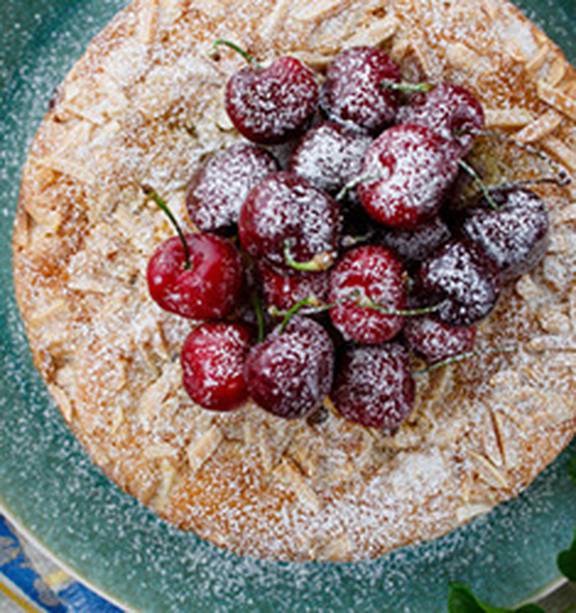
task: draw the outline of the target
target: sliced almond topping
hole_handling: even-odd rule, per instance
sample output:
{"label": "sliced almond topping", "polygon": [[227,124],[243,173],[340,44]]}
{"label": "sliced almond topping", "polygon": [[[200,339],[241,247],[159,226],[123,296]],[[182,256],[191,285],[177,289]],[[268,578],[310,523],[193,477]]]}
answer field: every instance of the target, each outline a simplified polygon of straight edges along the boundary
{"label": "sliced almond topping", "polygon": [[60,316],[65,315],[68,311],[68,303],[64,300],[60,298],[53,300],[45,307],[34,311],[29,318],[29,323],[31,327],[36,328],[40,327]]}
{"label": "sliced almond topping", "polygon": [[477,503],[469,504],[459,508],[456,512],[457,518],[459,522],[466,522],[478,516],[489,512],[493,507],[493,505],[487,504]]}
{"label": "sliced almond topping", "polygon": [[532,301],[536,300],[540,298],[544,295],[544,289],[539,285],[535,283],[531,276],[525,275],[517,282],[515,288],[518,294],[523,298],[528,301]]}
{"label": "sliced almond topping", "polygon": [[337,538],[330,538],[323,543],[323,544],[316,548],[316,553],[319,559],[326,561],[334,560],[335,561],[341,561],[346,558],[351,551],[352,545],[348,536],[345,534]]}
{"label": "sliced almond topping", "polygon": [[547,138],[542,139],[540,143],[543,149],[567,167],[571,172],[576,172],[576,151],[575,151],[567,146],[560,140],[551,136],[545,137]]}
{"label": "sliced almond topping", "polygon": [[510,490],[510,485],[504,474],[494,466],[492,462],[485,457],[473,451],[469,451],[469,455],[474,461],[474,465],[478,473],[479,477],[489,485],[498,489]]}
{"label": "sliced almond topping", "polygon": [[95,178],[91,171],[86,167],[76,162],[56,156],[48,156],[50,157],[41,158],[31,157],[30,161],[35,164],[44,168],[47,168],[61,174],[72,177],[82,183],[91,185],[95,182]]}
{"label": "sliced almond topping", "polygon": [[320,502],[315,492],[308,485],[302,474],[298,469],[293,461],[285,457],[274,471],[275,475],[283,481],[297,496],[299,501],[312,511],[317,512],[320,510]]}
{"label": "sliced almond topping", "polygon": [[154,40],[157,29],[159,17],[159,0],[147,0],[144,4],[143,10],[140,13],[140,19],[138,33],[139,39],[143,44],[150,45]]}
{"label": "sliced almond topping", "polygon": [[550,49],[548,44],[544,44],[544,45],[540,47],[534,56],[526,63],[525,68],[527,72],[531,74],[536,72],[543,66],[546,61]]}
{"label": "sliced almond topping", "polygon": [[510,109],[486,109],[485,113],[486,121],[486,126],[489,128],[518,128],[523,127],[529,124],[533,121],[534,117],[531,112],[524,108],[512,108]]}
{"label": "sliced almond topping", "polygon": [[153,420],[159,411],[163,402],[170,392],[173,378],[173,370],[171,366],[167,366],[164,370],[161,376],[147,388],[143,395],[140,403],[139,412],[141,422],[144,427],[150,427]]}
{"label": "sliced almond topping", "polygon": [[303,51],[299,51],[294,53],[295,58],[296,57],[309,66],[314,69],[323,70],[329,66],[334,59],[332,55],[324,55],[319,53],[307,52]]}
{"label": "sliced almond topping", "polygon": [[483,9],[488,17],[492,20],[496,20],[498,15],[499,7],[497,3],[493,0],[481,0],[482,9]]}
{"label": "sliced almond topping", "polygon": [[79,118],[87,121],[95,125],[100,126],[107,122],[101,115],[96,113],[89,107],[81,107],[65,100],[59,107],[59,109],[69,113]]}
{"label": "sliced almond topping", "polygon": [[269,38],[277,34],[280,30],[286,19],[290,5],[292,4],[293,0],[276,0],[273,8],[268,17],[262,25],[261,31],[263,38]]}
{"label": "sliced almond topping", "polygon": [[157,460],[165,458],[176,458],[178,454],[178,449],[166,443],[161,442],[161,443],[154,444],[148,447],[144,450],[144,457],[150,461]]}
{"label": "sliced almond topping", "polygon": [[486,72],[490,70],[490,66],[486,62],[485,58],[481,56],[464,44],[457,41],[456,43],[450,44],[447,49],[447,59],[449,64],[455,68],[475,73],[482,72]]}
{"label": "sliced almond topping", "polygon": [[566,93],[559,89],[542,80],[538,81],[538,96],[545,102],[573,120],[576,121],[576,100],[568,96]]}
{"label": "sliced almond topping", "polygon": [[576,338],[563,338],[553,335],[546,335],[544,336],[538,336],[533,338],[528,342],[527,347],[528,351],[541,352],[576,352]]}
{"label": "sliced almond topping", "polygon": [[69,397],[65,391],[60,387],[54,384],[50,385],[47,385],[50,393],[59,407],[63,415],[67,422],[71,422],[73,417],[74,408],[72,403]]}
{"label": "sliced almond topping", "polygon": [[558,85],[562,80],[566,74],[568,67],[567,63],[562,56],[558,55],[553,62],[548,70],[545,80],[549,85],[554,86]]}
{"label": "sliced almond topping", "polygon": [[160,461],[160,468],[161,480],[153,499],[150,502],[150,506],[157,511],[163,510],[169,502],[170,498],[170,494],[177,476],[177,472],[175,468],[168,459],[165,458]]}
{"label": "sliced almond topping", "polygon": [[346,42],[347,47],[359,46],[363,45],[376,46],[383,44],[393,37],[397,30],[399,25],[399,21],[395,15],[391,13],[382,18],[371,22],[367,26],[360,29],[350,38]]}
{"label": "sliced almond topping", "polygon": [[195,473],[203,466],[216,451],[224,439],[223,432],[216,426],[212,426],[209,430],[204,433],[200,438],[192,443],[187,449],[187,456],[192,472]]}
{"label": "sliced almond topping", "polygon": [[427,78],[434,78],[438,77],[442,70],[439,60],[422,38],[412,38],[410,45],[423,72]]}
{"label": "sliced almond topping", "polygon": [[346,9],[351,4],[353,0],[316,0],[313,2],[308,2],[301,8],[295,12],[294,16],[298,21],[307,22],[327,19]]}
{"label": "sliced almond topping", "polygon": [[550,110],[528,125],[520,132],[513,137],[520,142],[526,144],[536,142],[553,133],[560,125],[564,117],[551,108]]}
{"label": "sliced almond topping", "polygon": [[570,295],[569,302],[569,314],[572,324],[574,334],[576,335],[576,287]]}

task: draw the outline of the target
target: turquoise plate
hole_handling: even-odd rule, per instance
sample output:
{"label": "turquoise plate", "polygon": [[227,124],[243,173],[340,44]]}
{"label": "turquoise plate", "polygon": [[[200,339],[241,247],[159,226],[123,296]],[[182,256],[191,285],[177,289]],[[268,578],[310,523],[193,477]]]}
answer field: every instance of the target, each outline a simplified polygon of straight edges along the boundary
{"label": "turquoise plate", "polygon": [[[467,526],[433,542],[400,550],[379,560],[356,564],[277,564],[244,559],[223,552],[191,535],[171,528],[130,497],[122,493],[93,466],[60,417],[32,365],[12,290],[10,240],[22,166],[28,146],[54,89],[92,38],[125,3],[120,0],[1,0],[0,85],[3,89],[0,104],[0,285],[4,289],[0,304],[0,501],[5,512],[69,570],[123,606],[150,611],[284,611],[339,610],[431,612],[444,610],[449,580],[471,583],[481,596],[510,607],[559,578],[554,562],[557,551],[568,546],[576,519],[576,488],[571,487],[565,471],[566,453],[522,496]],[[518,3],[562,45],[572,60],[576,60],[576,11],[574,1],[523,0]]]}

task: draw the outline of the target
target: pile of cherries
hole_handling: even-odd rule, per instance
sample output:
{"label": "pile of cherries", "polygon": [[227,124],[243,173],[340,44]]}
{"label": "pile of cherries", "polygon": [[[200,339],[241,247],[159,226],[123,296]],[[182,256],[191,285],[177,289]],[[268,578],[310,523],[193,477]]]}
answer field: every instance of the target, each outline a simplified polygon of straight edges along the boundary
{"label": "pile of cherries", "polygon": [[[403,83],[399,68],[382,50],[358,46],[336,56],[320,87],[316,74],[294,57],[282,57],[266,68],[228,41],[218,41],[242,53],[249,64],[228,80],[225,107],[235,127],[250,143],[238,144],[205,160],[191,180],[186,198],[189,215],[201,233],[176,236],[161,245],[150,260],[147,275],[151,297],[165,310],[193,320],[208,320],[189,335],[181,352],[185,387],[192,399],[206,409],[230,412],[250,397],[264,410],[286,419],[315,417],[327,395],[345,419],[393,433],[413,409],[415,391],[411,353],[434,365],[474,351],[476,324],[494,309],[504,283],[532,269],[545,253],[550,223],[544,201],[521,184],[488,189],[465,208],[455,206],[454,184],[462,171],[474,172],[463,160],[484,128],[483,107],[468,90],[450,83],[431,85]],[[289,161],[283,168],[267,146],[294,141]],[[160,197],[149,189],[149,194],[169,213]]]}

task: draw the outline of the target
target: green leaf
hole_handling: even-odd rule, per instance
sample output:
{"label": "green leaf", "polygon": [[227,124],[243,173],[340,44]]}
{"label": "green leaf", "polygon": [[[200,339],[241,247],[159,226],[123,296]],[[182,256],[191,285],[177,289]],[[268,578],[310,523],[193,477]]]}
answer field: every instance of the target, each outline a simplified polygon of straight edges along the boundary
{"label": "green leaf", "polygon": [[568,471],[571,478],[576,485],[576,455],[575,455],[569,460],[568,465]]}
{"label": "green leaf", "polygon": [[545,613],[541,608],[536,605],[526,605],[516,610],[512,610],[501,608],[496,608],[481,602],[477,599],[466,585],[459,583],[451,583],[448,601],[448,609],[449,613]]}
{"label": "green leaf", "polygon": [[576,582],[576,530],[574,534],[574,539],[571,546],[568,550],[561,552],[558,556],[557,561],[558,567],[563,574],[565,576],[570,580]]}

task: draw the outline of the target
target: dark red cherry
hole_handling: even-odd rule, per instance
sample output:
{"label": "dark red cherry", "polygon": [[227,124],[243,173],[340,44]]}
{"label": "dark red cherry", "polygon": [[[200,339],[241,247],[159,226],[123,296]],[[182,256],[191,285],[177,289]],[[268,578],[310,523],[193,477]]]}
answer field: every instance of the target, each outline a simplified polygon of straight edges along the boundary
{"label": "dark red cherry", "polygon": [[246,67],[234,74],[228,82],[226,89],[226,108],[232,122],[238,131],[250,141],[261,144],[277,144],[286,142],[302,132],[307,128],[317,109],[319,97],[319,89],[314,73],[295,57],[282,57],[266,68],[255,66]]}
{"label": "dark red cherry", "polygon": [[244,371],[245,380],[252,398],[263,409],[279,417],[290,419],[306,417],[319,408],[323,400],[332,387],[334,363],[334,346],[328,334],[320,324],[308,318],[294,317],[283,331],[281,325],[268,336],[265,341],[251,350]]}
{"label": "dark red cherry", "polygon": [[443,195],[458,174],[458,161],[453,154],[447,141],[427,128],[413,125],[402,125],[387,130],[371,145],[365,156],[362,173],[368,179],[357,187],[357,192],[363,207],[374,220],[388,227],[411,230],[434,217],[440,209]]}
{"label": "dark red cherry", "polygon": [[451,238],[451,233],[449,227],[439,217],[435,217],[431,221],[421,224],[414,231],[400,230],[391,230],[387,229],[381,232],[379,238],[379,242],[385,246],[391,249],[403,259],[407,264],[412,265],[419,263],[428,257]]}
{"label": "dark red cherry", "polygon": [[549,241],[550,222],[546,204],[533,192],[525,188],[511,187],[491,191],[491,196],[500,209],[494,210],[482,199],[480,206],[466,211],[462,230],[469,240],[477,244],[497,265],[504,280],[520,276],[532,270],[544,257]]}
{"label": "dark red cherry", "polygon": [[303,268],[308,271],[318,271],[328,269],[335,260],[339,248],[342,222],[339,205],[332,197],[318,189],[304,179],[292,173],[283,172],[270,175],[251,191],[241,210],[239,227],[242,246],[252,257],[288,271],[295,268],[287,262],[286,252],[287,248],[292,259],[296,262],[309,264]]}
{"label": "dark red cherry", "polygon": [[192,319],[207,319],[224,317],[232,311],[242,288],[243,275],[242,262],[240,255],[230,241],[213,235],[205,234],[186,235],[186,240],[190,253],[190,267],[186,269],[186,257],[183,244],[179,237],[172,238],[160,245],[149,262],[147,270],[147,278],[150,295],[159,306],[165,310]]}
{"label": "dark red cherry", "polygon": [[404,337],[410,350],[431,364],[443,361],[456,356],[471,352],[474,348],[477,331],[475,327],[459,327],[446,324],[432,317],[425,316],[408,320],[403,331]]}
{"label": "dark red cherry", "polygon": [[394,121],[399,107],[399,98],[396,92],[385,86],[386,82],[399,83],[402,77],[399,68],[384,51],[369,47],[356,47],[344,51],[336,57],[327,72],[327,76],[321,91],[320,105],[324,113],[329,119],[358,130],[371,133],[377,133]]}
{"label": "dark red cherry", "polygon": [[208,323],[197,328],[187,337],[182,350],[181,359],[184,387],[193,401],[206,409],[223,412],[235,409],[247,399],[248,395],[243,375],[243,368],[249,351],[252,334],[250,328],[241,324],[219,323]]}
{"label": "dark red cherry", "polygon": [[347,348],[339,366],[331,398],[338,410],[345,419],[365,426],[394,433],[413,410],[415,399],[415,384],[411,373],[408,352],[399,344],[389,344],[381,347],[369,347]]}
{"label": "dark red cherry", "polygon": [[445,323],[456,326],[468,326],[486,317],[496,305],[500,291],[499,273],[495,265],[478,246],[466,241],[451,241],[441,248],[423,263],[418,273],[417,283],[420,294],[424,294],[431,304],[437,303],[442,304],[436,315]]}
{"label": "dark red cherry", "polygon": [[241,208],[250,190],[269,174],[279,170],[278,163],[269,151],[245,144],[237,144],[223,151],[216,153],[200,166],[194,174],[189,185],[187,195],[187,206],[190,217],[196,226],[203,231],[228,232],[237,224]]}
{"label": "dark red cherry", "polygon": [[370,137],[349,131],[339,124],[332,122],[326,122],[306,133],[293,153],[290,161],[289,170],[308,180],[318,188],[331,193],[336,193],[360,174],[364,155],[372,141]]}
{"label": "dark red cherry", "polygon": [[426,94],[418,94],[411,98],[410,104],[404,107],[399,111],[397,121],[402,124],[408,123],[421,125],[429,128],[441,135],[455,144],[459,155],[464,156],[471,150],[477,133],[482,131],[485,126],[485,121],[483,107],[476,97],[468,90],[458,85],[443,82],[436,86],[433,90]]}
{"label": "dark red cherry", "polygon": [[281,311],[286,311],[299,302],[309,297],[317,299],[319,304],[327,302],[329,290],[330,277],[328,272],[312,273],[300,273],[284,274],[265,264],[260,264],[258,268],[264,294],[267,304]]}
{"label": "dark red cherry", "polygon": [[[395,337],[404,326],[404,317],[387,312],[405,309],[407,300],[406,277],[403,266],[398,258],[389,250],[378,246],[363,246],[348,252],[331,273],[331,282],[329,302],[334,305],[330,312],[331,319],[334,325],[342,334],[346,340],[366,344],[380,344]],[[368,303],[376,305],[381,309],[367,307]]]}

